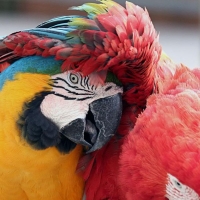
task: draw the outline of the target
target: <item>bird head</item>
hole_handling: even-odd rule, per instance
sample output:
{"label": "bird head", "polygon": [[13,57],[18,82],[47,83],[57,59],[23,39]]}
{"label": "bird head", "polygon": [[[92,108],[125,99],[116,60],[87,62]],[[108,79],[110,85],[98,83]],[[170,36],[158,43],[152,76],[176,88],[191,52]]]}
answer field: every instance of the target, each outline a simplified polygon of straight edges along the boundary
{"label": "bird head", "polygon": [[182,200],[200,200],[200,190],[199,186],[200,182],[200,139],[199,135],[200,125],[200,91],[199,93],[200,79],[194,73],[185,67],[182,66],[177,68],[173,77],[163,82],[162,92],[152,95],[148,98],[147,107],[138,118],[135,126],[126,139],[123,145],[123,149],[120,159],[120,170],[119,181],[122,188],[127,199],[139,199],[143,200],[148,199],[173,200],[177,199]]}
{"label": "bird head", "polygon": [[[45,58],[38,56],[32,56],[21,58],[13,63],[0,74],[0,80],[2,101],[11,103],[10,106],[14,108],[13,112],[18,113],[13,120],[18,126],[20,136],[33,147],[37,149],[45,149],[49,147],[56,147],[59,151],[67,153],[74,148],[77,144],[82,144],[87,152],[95,151],[103,146],[115,133],[121,117],[122,109],[122,100],[121,96],[123,91],[119,81],[112,73],[102,72],[92,73],[86,76],[79,72],[72,70],[62,72],[60,68],[62,61],[56,61],[53,57]],[[10,117],[8,113],[6,117]]]}

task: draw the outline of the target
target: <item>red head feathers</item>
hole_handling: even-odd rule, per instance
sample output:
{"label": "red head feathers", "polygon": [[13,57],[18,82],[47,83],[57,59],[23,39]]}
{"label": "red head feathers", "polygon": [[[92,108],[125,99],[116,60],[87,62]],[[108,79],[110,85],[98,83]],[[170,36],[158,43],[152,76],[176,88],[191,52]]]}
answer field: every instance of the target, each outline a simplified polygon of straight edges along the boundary
{"label": "red head feathers", "polygon": [[[55,56],[55,59],[64,61],[62,68],[63,70],[70,69],[76,69],[86,75],[93,72],[103,70],[107,70],[111,71],[115,74],[125,87],[124,99],[130,104],[136,104],[142,107],[145,103],[146,98],[152,91],[153,75],[161,52],[161,48],[158,42],[158,37],[149,16],[147,11],[127,1],[125,8],[111,0],[101,0],[99,4],[93,3],[87,3],[81,6],[71,8],[75,10],[83,10],[87,12],[88,17],[78,16],[68,16],[56,18],[43,23],[34,29],[18,32],[6,37],[3,41],[5,46],[9,49],[17,56],[41,55],[45,57],[48,56]],[[0,62],[5,59],[0,57]]]}
{"label": "red head feathers", "polygon": [[147,11],[127,1],[125,8],[118,4],[111,1],[105,1],[101,0],[101,4],[86,4],[76,9],[81,10],[85,10],[91,15],[90,17],[97,30],[87,32],[89,33],[93,39],[92,47],[88,48],[85,41],[84,46],[91,51],[91,61],[98,60],[97,64],[88,60],[87,66],[83,64],[78,65],[78,69],[82,70],[92,63],[92,67],[96,69],[107,69],[113,72],[123,84],[124,90],[124,95],[123,113],[121,122],[117,133],[121,135],[116,137],[107,145],[97,152],[88,155],[92,157],[92,162],[90,159],[89,165],[85,164],[88,159],[83,159],[80,165],[84,170],[84,178],[86,181],[86,192],[87,200],[97,199],[120,199],[118,191],[117,179],[118,167],[118,159],[121,149],[121,145],[123,141],[122,135],[126,135],[133,128],[137,115],[145,108],[147,97],[152,93],[154,85],[155,71],[157,67],[161,52],[161,48],[158,42],[158,37]]}

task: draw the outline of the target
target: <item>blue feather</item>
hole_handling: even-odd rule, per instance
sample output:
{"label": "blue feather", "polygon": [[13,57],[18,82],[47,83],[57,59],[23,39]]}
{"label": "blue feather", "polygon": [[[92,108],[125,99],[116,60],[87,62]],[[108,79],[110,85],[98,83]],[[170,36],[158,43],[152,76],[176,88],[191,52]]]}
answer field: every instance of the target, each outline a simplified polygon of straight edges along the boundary
{"label": "blue feather", "polygon": [[52,75],[54,74],[61,73],[61,66],[63,62],[64,61],[58,61],[53,58],[55,57],[42,58],[44,57],[38,56],[31,56],[23,58],[22,58],[18,60],[12,64],[7,68],[0,74],[0,90],[1,90],[6,80],[13,80],[16,74],[19,73],[35,73]]}
{"label": "blue feather", "polygon": [[75,18],[87,18],[87,17],[76,15],[73,15],[69,16],[62,16],[53,18],[38,25],[36,28],[53,28],[61,27],[65,26],[63,27],[68,27],[68,23],[74,19]]}
{"label": "blue feather", "polygon": [[71,31],[71,28],[67,29],[69,28],[63,29],[65,30],[61,29],[57,28],[58,29],[42,28],[37,28],[33,29],[25,30],[22,32],[30,32],[28,33],[36,35],[40,37],[54,38],[52,39],[66,40],[67,38],[66,36],[69,31]]}

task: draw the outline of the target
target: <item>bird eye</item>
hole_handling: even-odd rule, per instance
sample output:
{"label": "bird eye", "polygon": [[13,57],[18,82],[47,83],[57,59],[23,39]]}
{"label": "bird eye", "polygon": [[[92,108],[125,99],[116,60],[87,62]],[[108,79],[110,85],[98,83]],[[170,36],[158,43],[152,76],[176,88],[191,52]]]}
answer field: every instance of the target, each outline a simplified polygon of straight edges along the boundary
{"label": "bird eye", "polygon": [[182,184],[176,180],[174,180],[174,183],[177,188],[182,189]]}
{"label": "bird eye", "polygon": [[78,82],[78,76],[74,74],[70,74],[70,81],[75,84],[79,83]]}

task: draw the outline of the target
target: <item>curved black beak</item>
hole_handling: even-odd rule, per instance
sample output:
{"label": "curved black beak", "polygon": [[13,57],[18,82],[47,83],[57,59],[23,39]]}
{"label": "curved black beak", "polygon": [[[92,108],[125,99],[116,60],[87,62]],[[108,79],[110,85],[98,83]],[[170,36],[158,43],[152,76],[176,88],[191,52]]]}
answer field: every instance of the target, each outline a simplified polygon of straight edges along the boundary
{"label": "curved black beak", "polygon": [[85,119],[77,119],[73,121],[61,129],[61,133],[69,139],[77,144],[81,144],[87,148],[87,153],[89,153],[101,148],[101,147],[105,145],[116,132],[117,129],[120,122],[122,111],[122,96],[119,92],[115,95],[104,98],[99,99],[93,102],[89,106],[89,110],[87,114]]}

